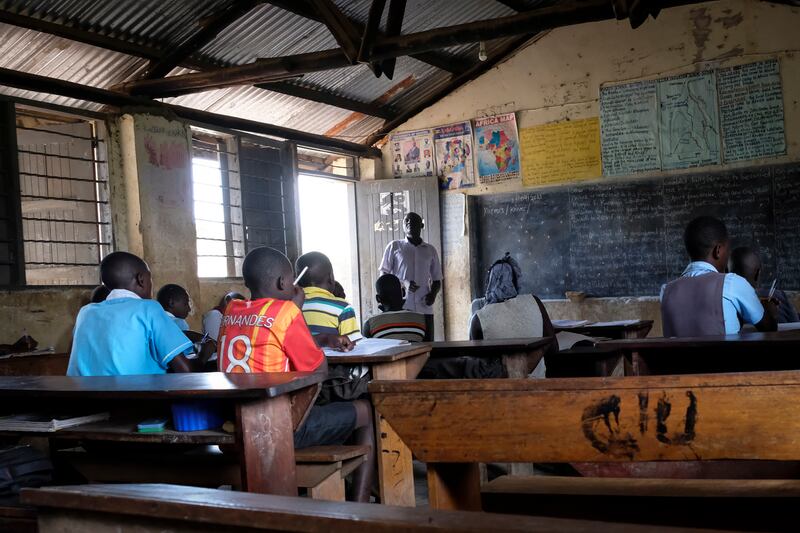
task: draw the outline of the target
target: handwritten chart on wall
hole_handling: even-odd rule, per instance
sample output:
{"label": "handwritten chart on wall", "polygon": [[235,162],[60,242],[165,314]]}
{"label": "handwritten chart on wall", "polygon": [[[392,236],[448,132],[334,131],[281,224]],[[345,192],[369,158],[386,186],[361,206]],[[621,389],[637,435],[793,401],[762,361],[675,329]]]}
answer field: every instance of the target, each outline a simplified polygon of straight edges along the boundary
{"label": "handwritten chart on wall", "polygon": [[660,169],[661,163],[659,152],[658,119],[658,104],[657,85],[655,81],[643,81],[630,84],[602,87],[600,93],[601,138],[603,174],[607,176],[615,176]]}
{"label": "handwritten chart on wall", "polygon": [[587,119],[565,121],[520,129],[520,138],[523,173],[523,185],[530,186],[559,183],[576,180],[596,178],[601,176],[599,119],[595,117]]}
{"label": "handwritten chart on wall", "polygon": [[785,154],[786,148],[780,68],[778,60],[769,60],[729,68],[645,81],[602,87],[600,93],[601,148],[604,176],[620,176],[655,170],[672,170],[754,159]]}
{"label": "handwritten chart on wall", "polygon": [[720,163],[720,145],[718,125],[716,84],[714,71],[662,79],[658,83],[661,153],[662,169],[667,170],[695,167]]}
{"label": "handwritten chart on wall", "polygon": [[786,150],[782,91],[778,60],[771,60],[718,70],[717,75],[721,127],[723,136],[724,156],[725,161],[737,161],[784,154]]}
{"label": "handwritten chart on wall", "polygon": [[740,169],[714,173],[699,173],[629,181],[554,188],[535,193],[476,196],[470,199],[470,226],[474,295],[482,295],[485,289],[485,274],[492,262],[508,251],[518,258],[523,270],[522,288],[543,297],[563,298],[566,290],[583,291],[595,296],[657,296],[662,284],[680,275],[689,261],[681,240],[686,223],[702,213],[721,217],[728,227],[733,246],[750,246],[757,249],[763,261],[762,279],[769,281],[777,276],[781,289],[800,290],[800,174],[800,164],[794,164]]}

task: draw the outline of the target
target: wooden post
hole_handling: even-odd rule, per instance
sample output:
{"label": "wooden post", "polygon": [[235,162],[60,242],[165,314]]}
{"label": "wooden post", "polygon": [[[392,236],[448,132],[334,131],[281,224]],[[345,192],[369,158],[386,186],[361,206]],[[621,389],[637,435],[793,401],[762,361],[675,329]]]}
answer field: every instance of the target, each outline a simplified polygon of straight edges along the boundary
{"label": "wooden post", "polygon": [[481,511],[480,476],[478,465],[474,463],[427,463],[427,473],[429,493],[429,501],[431,508],[443,510],[460,510]]}

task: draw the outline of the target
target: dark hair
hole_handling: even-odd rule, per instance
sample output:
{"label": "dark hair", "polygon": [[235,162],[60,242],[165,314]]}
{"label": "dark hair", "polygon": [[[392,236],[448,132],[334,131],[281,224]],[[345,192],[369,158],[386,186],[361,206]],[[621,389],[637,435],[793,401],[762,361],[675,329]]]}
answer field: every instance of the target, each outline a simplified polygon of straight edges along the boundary
{"label": "dark hair", "polygon": [[184,296],[188,298],[188,293],[182,286],[175,284],[167,284],[160,288],[156,297],[157,301],[166,309],[169,305],[171,301],[176,300]]}
{"label": "dark hair", "polygon": [[246,256],[242,265],[242,275],[246,286],[252,291],[269,284],[272,279],[276,279],[282,275],[284,268],[291,272],[291,264],[286,256],[281,252],[275,249],[264,246],[251,250]]}
{"label": "dark hair", "polygon": [[111,290],[119,288],[127,288],[132,281],[136,278],[137,274],[143,273],[149,270],[146,263],[142,259],[135,255],[128,252],[118,251],[108,255],[102,260],[100,268],[101,278],[102,284]]}
{"label": "dark hair", "polygon": [[307,287],[316,286],[326,281],[332,274],[333,268],[329,258],[324,253],[316,252],[309,252],[300,256],[295,263],[295,270],[298,276],[308,266],[308,270],[298,283],[299,287]]}
{"label": "dark hair", "polygon": [[736,247],[731,253],[730,260],[732,272],[739,275],[752,282],[756,281],[756,273],[761,266],[761,261],[757,253],[752,249],[748,247]]}
{"label": "dark hair", "polygon": [[705,260],[714,246],[728,240],[728,233],[725,224],[720,220],[714,217],[708,216],[701,216],[694,219],[688,224],[684,233],[684,241],[688,254],[692,260]]}
{"label": "dark hair", "polygon": [[110,291],[106,286],[101,284],[94,288],[91,293],[90,299],[90,303],[100,303],[106,300],[107,296],[109,295]]}
{"label": "dark hair", "polygon": [[394,293],[398,294],[402,299],[402,286],[400,280],[394,274],[382,274],[376,281],[375,285],[376,293],[379,295],[386,295]]}

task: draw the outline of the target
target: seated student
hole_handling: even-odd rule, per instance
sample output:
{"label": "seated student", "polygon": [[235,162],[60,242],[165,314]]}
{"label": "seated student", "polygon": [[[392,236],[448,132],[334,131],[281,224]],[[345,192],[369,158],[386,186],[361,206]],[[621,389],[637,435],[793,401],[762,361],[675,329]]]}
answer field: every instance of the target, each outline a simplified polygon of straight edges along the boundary
{"label": "seated student", "polygon": [[[554,336],[555,332],[546,309],[538,297],[531,294],[519,294],[519,280],[522,274],[519,265],[507,252],[504,257],[496,261],[490,268],[488,276],[485,303],[471,318],[469,335],[471,340],[535,337],[547,337]],[[544,377],[545,373],[543,358],[533,373],[537,377]],[[551,351],[557,351],[557,343],[551,345]]]}
{"label": "seated student", "polygon": [[690,221],[684,233],[684,243],[691,260],[681,277],[663,286],[661,292],[661,309],[664,335],[679,337],[732,334],[739,333],[742,322],[752,324],[760,331],[775,331],[777,327],[775,306],[772,302],[761,303],[753,287],[742,277],[733,273],[726,273],[729,258],[730,242],[725,224],[721,220],[708,216],[702,216]]}
{"label": "seated student", "polygon": [[376,291],[376,298],[382,313],[369,318],[364,324],[362,331],[365,337],[386,338],[422,342],[426,335],[426,322],[425,315],[417,312],[405,310],[402,284],[398,278],[391,274],[384,274],[378,278],[375,285]]}
{"label": "seated student", "polygon": [[190,330],[189,324],[185,321],[191,311],[190,298],[187,291],[182,286],[175,284],[169,284],[162,286],[157,293],[156,298],[166,313],[182,331],[186,331]]}
{"label": "seated student", "polygon": [[302,309],[305,320],[318,345],[346,351],[350,350],[357,341],[362,338],[354,310],[346,300],[334,296],[335,284],[332,265],[327,256],[318,252],[310,252],[299,257],[294,267],[298,273],[308,268],[298,283],[304,289],[305,299]]}
{"label": "seated student", "polygon": [[[760,258],[755,251],[747,247],[737,247],[731,253],[730,263],[732,272],[746,279],[757,292],[760,298],[769,298],[770,288],[758,288],[762,265]],[[784,291],[776,289],[771,296],[775,299],[778,313],[777,318],[778,323],[787,323],[800,322],[800,318],[795,308],[788,298]]]}
{"label": "seated student", "polygon": [[94,288],[91,293],[90,298],[90,303],[99,303],[104,302],[110,292],[108,288],[101,284]]}
{"label": "seated student", "polygon": [[222,319],[225,309],[230,301],[234,299],[238,300],[242,300],[246,299],[243,295],[237,292],[229,292],[221,298],[217,306],[208,311],[202,318],[203,333],[214,339],[218,339]]}
{"label": "seated student", "polygon": [[332,292],[336,297],[347,300],[346,299],[346,294],[342,285],[337,281],[335,281],[334,284],[334,289]]}
{"label": "seated student", "polygon": [[163,374],[169,369],[174,372],[190,372],[198,369],[210,352],[204,349],[199,359],[191,360],[184,355],[192,353],[192,343],[166,314],[159,303],[151,300],[152,286],[150,270],[145,262],[135,255],[125,252],[114,252],[105,257],[101,264],[100,271],[103,284],[111,290],[105,302],[88,304],[79,310],[73,336],[73,343],[66,375],[76,376]]}
{"label": "seated student", "polygon": [[[327,362],[323,353],[317,346],[304,320],[300,309],[304,301],[304,290],[293,285],[292,263],[281,252],[267,247],[260,247],[248,252],[242,267],[244,281],[251,294],[251,300],[232,300],[226,308],[221,327],[219,349],[219,370],[228,373],[311,371],[327,374]],[[324,406],[314,406],[304,424],[295,432],[294,441],[297,448],[312,446],[341,444],[351,436],[358,444],[369,444],[375,450],[371,408],[367,401],[329,403]],[[368,501],[375,465],[375,455],[370,453],[367,462],[359,467],[354,474],[355,500]]]}

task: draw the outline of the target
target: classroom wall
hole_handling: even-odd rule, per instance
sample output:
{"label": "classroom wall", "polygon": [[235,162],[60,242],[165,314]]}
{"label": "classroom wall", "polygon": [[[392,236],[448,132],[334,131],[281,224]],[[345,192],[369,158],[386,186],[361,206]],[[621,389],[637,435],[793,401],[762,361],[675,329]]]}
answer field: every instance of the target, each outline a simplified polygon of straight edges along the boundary
{"label": "classroom wall", "polygon": [[[637,30],[632,30],[627,21],[613,21],[585,24],[554,30],[540,36],[509,59],[420,113],[399,127],[396,131],[420,129],[495,114],[528,110],[526,126],[598,116],[600,84],[662,77],[779,57],[783,85],[787,156],[708,168],[713,170],[800,160],[800,61],[797,30],[800,25],[800,8],[746,0],[721,0],[716,2],[663,10],[656,20],[649,20]],[[469,265],[470,250],[468,240],[465,235],[444,255],[445,276],[444,291],[447,336],[451,339],[466,339],[470,300]],[[660,333],[660,315],[657,298],[596,298],[575,304],[565,300],[545,301],[552,318],[574,318],[598,320],[645,318],[656,320],[655,334]],[[467,194],[487,194],[527,190],[518,184],[481,186],[463,191]],[[392,177],[388,143],[384,148],[382,177]],[[653,176],[670,173],[654,171]],[[625,275],[619,271],[608,275]]]}

